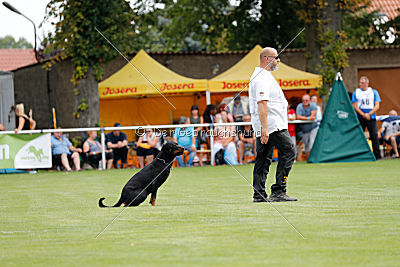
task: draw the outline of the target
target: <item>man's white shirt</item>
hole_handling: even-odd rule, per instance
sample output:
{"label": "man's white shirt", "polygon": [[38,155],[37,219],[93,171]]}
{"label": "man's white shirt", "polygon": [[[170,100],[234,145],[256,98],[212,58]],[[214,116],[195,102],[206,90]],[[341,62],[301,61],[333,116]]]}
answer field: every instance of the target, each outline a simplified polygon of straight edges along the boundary
{"label": "man's white shirt", "polygon": [[268,133],[270,134],[279,130],[288,129],[287,107],[288,103],[279,84],[272,75],[271,72],[257,66],[250,79],[249,90],[249,101],[252,124],[256,137],[261,137],[261,124],[258,112],[258,102],[260,101],[267,100],[268,110],[267,118],[268,128]]}

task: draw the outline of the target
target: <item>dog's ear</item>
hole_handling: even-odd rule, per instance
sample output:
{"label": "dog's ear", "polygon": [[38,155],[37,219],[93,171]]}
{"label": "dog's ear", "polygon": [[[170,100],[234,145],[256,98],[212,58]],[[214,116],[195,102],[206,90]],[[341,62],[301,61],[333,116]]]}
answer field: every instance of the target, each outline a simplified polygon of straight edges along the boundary
{"label": "dog's ear", "polygon": [[164,146],[166,146],[166,150],[168,154],[171,154],[173,151],[173,147],[171,143],[168,143]]}

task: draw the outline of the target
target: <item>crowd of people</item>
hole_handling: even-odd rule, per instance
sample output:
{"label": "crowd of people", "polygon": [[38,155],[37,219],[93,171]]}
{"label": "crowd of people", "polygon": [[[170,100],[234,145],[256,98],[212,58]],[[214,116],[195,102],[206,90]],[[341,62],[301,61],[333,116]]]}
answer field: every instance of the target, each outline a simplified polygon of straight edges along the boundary
{"label": "crowd of people", "polygon": [[[236,94],[227,105],[223,103],[218,106],[211,104],[207,105],[202,115],[197,105],[192,106],[188,117],[180,117],[177,127],[172,131],[171,140],[175,141],[188,152],[183,155],[177,157],[177,162],[180,167],[197,165],[203,165],[203,160],[210,162],[211,160],[217,164],[225,164],[236,165],[245,163],[244,158],[250,158],[252,163],[257,155],[255,134],[251,125],[238,126],[186,127],[187,124],[243,122],[252,122],[248,98]],[[359,81],[359,87],[353,92],[351,101],[363,131],[367,128],[376,160],[381,158],[379,146],[386,144],[392,147],[392,156],[399,158],[400,130],[400,124],[398,120],[384,122],[378,131],[376,120],[376,113],[381,102],[378,91],[369,87],[369,79],[363,75]],[[313,146],[323,114],[316,95],[304,94],[301,99],[301,103],[297,97],[289,99],[287,113],[289,124],[288,130],[292,143],[296,144],[296,155],[300,149],[300,144],[305,146],[301,149],[302,156],[307,157]],[[78,172],[81,168],[81,162],[92,168],[98,168],[102,166],[102,148],[96,131],[89,131],[80,148],[73,146],[70,140],[61,132],[54,133],[51,138],[53,165],[61,168],[68,172],[73,168]],[[142,168],[153,161],[166,141],[165,136],[149,126],[138,138],[132,147],[136,152],[139,168]],[[126,134],[118,129],[106,134],[105,150],[106,168],[123,168],[127,166],[127,156],[129,148]],[[23,103],[15,106],[15,113],[17,117],[15,132],[35,129],[37,123],[33,120],[31,109],[28,115],[25,114]],[[210,148],[210,134],[214,135],[213,149]],[[204,156],[204,147],[208,152],[213,151],[208,158]],[[396,110],[391,110],[388,116],[397,116]],[[306,122],[295,124],[289,122],[294,120],[304,121]],[[121,127],[121,123],[115,123],[113,127]],[[0,130],[4,130],[4,126],[0,123]]]}

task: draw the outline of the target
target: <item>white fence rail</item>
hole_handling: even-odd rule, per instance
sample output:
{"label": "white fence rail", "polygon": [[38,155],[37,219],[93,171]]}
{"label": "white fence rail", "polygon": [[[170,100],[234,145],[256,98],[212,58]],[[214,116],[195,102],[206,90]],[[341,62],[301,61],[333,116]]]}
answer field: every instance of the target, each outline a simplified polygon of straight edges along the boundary
{"label": "white fence rail", "polygon": [[[171,129],[184,126],[185,127],[210,127],[210,139],[211,161],[211,165],[214,165],[214,160],[212,156],[214,147],[214,135],[213,128],[221,126],[240,126],[251,125],[251,122],[236,122],[232,123],[214,123],[192,124],[160,125],[132,126],[110,127],[103,127],[81,128],[49,129],[27,130],[19,131],[18,133],[14,133],[14,131],[0,131],[0,135],[3,134],[20,134],[43,133],[53,133],[57,132],[70,133],[82,132],[93,131],[101,131],[102,159],[102,168],[104,171],[106,162],[105,157],[105,131],[110,131],[117,130],[121,131],[128,130],[142,130],[151,128],[160,130],[163,129]],[[304,123],[312,123],[312,121],[306,121],[296,120],[294,121],[289,121],[289,123],[295,123],[293,124]]]}

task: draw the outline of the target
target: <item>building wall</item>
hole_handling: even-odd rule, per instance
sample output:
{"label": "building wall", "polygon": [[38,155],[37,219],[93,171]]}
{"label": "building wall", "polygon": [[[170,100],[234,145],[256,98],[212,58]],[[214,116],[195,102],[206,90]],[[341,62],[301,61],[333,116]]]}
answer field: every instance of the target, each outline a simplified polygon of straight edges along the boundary
{"label": "building wall", "polygon": [[[76,105],[73,91],[74,87],[71,82],[72,72],[72,64],[69,59],[54,65],[50,71],[46,72],[40,64],[31,65],[14,71],[14,81],[15,103],[24,103],[28,110],[33,107],[35,121],[36,119],[38,128],[52,128],[52,107],[56,108],[58,124],[64,127],[77,127],[77,123],[72,114]],[[211,53],[198,52],[200,53],[177,54],[169,53],[149,53],[153,58],[165,66],[181,75],[193,78],[211,78],[227,70],[242,58],[247,52]],[[357,87],[359,69],[376,69],[400,67],[400,46],[394,47],[367,49],[355,49],[349,50],[349,67],[343,71],[343,77],[347,90],[351,92]],[[306,61],[304,55],[304,50],[296,49],[284,52],[280,57],[281,61],[288,65],[305,71]],[[128,63],[122,57],[118,57],[104,65],[104,80]],[[385,84],[380,81],[379,88],[386,88]],[[130,54],[129,59],[134,56]]]}
{"label": "building wall", "polygon": [[[363,69],[382,69],[387,68],[400,67],[400,46],[395,47],[378,48],[362,49],[353,49],[348,51],[349,59],[349,67],[346,68],[343,73],[343,79],[347,90],[352,92],[356,88],[358,87],[358,72]],[[386,84],[381,84],[381,88],[385,88]],[[400,76],[400,72],[398,75]],[[373,82],[372,80],[369,82]]]}

